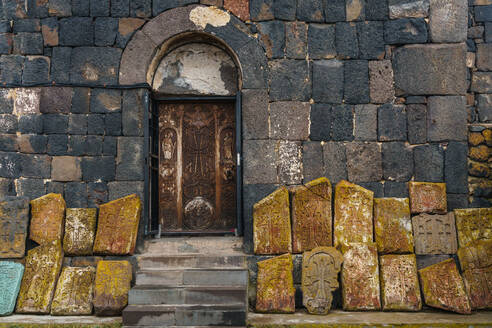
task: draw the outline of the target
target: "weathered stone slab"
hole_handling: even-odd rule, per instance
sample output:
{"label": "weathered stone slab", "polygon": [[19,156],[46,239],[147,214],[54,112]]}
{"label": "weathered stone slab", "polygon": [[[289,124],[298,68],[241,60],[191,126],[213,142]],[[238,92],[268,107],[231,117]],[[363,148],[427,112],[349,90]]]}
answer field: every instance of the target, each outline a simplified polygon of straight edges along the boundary
{"label": "weathered stone slab", "polygon": [[447,212],[446,183],[414,182],[409,182],[410,209],[412,214],[425,213],[436,213],[443,214]]}
{"label": "weathered stone slab", "polygon": [[24,271],[24,267],[22,264],[8,261],[0,262],[0,316],[6,316],[12,314],[14,310],[22,279]]}
{"label": "weathered stone slab", "polygon": [[22,258],[25,254],[25,242],[27,234],[27,228],[29,217],[29,202],[27,198],[7,197],[0,198],[0,258]]}
{"label": "weathered stone slab", "polygon": [[334,244],[337,247],[342,244],[355,243],[360,242],[364,243],[373,241],[373,192],[355,184],[342,180],[336,185],[335,200]]}
{"label": "weathered stone slab", "polygon": [[321,246],[332,246],[332,210],[331,206],[332,190],[330,181],[323,177],[310,182],[302,186],[295,187],[292,192],[292,225],[293,253],[300,253]]}
{"label": "weathered stone slab", "polygon": [[456,219],[456,225],[458,233],[458,239],[460,247],[465,247],[472,242],[476,240],[483,240],[492,239],[492,208],[476,208],[472,209],[456,209],[454,212]]}
{"label": "weathered stone slab", "polygon": [[82,268],[76,267],[64,267],[58,281],[52,304],[51,313],[53,315],[88,315],[92,314],[92,304],[94,284],[95,274],[95,267],[89,267]]}
{"label": "weathered stone slab", "polygon": [[262,255],[288,253],[292,252],[290,215],[289,206],[289,196],[288,191],[285,187],[281,187],[271,194],[254,205],[253,212],[253,234],[254,250],[255,254],[264,254]]}
{"label": "weathered stone slab", "polygon": [[341,249],[343,253],[343,265],[341,277],[343,310],[378,310],[381,308],[380,297],[380,290],[379,273],[377,247],[375,243],[352,243],[348,245],[342,245]]}
{"label": "weathered stone slab", "polygon": [[410,215],[409,201],[408,198],[374,198],[374,219],[375,239],[379,253],[413,253],[413,242],[412,227]]}
{"label": "weathered stone slab", "polygon": [[468,20],[468,1],[464,0],[430,0],[430,14],[429,29],[432,42],[437,43],[450,43],[463,42],[467,40]]}
{"label": "weathered stone slab", "polygon": [[390,19],[404,18],[409,17],[427,17],[429,10],[429,0],[389,0],[389,15]]}
{"label": "weathered stone slab", "polygon": [[94,244],[94,253],[102,254],[123,255],[133,254],[135,248],[141,211],[141,203],[140,198],[135,194],[133,194],[107,203],[100,206],[99,213],[98,227]]}
{"label": "weathered stone slab", "polygon": [[457,242],[454,213],[449,213],[445,215],[437,215],[421,214],[412,218],[412,222],[415,245],[415,253],[419,255],[425,255],[429,254],[433,255],[446,254],[455,254],[457,251]]}
{"label": "weathered stone slab", "polygon": [[258,262],[257,292],[256,307],[256,312],[281,313],[293,313],[295,310],[295,289],[293,283],[293,277],[292,273],[293,267],[292,258],[290,254],[285,254],[274,258]]}
{"label": "weathered stone slab", "polygon": [[51,193],[31,201],[31,213],[30,234],[29,238],[41,245],[50,243],[54,241],[61,241],[63,236],[64,221],[65,213],[65,202],[61,194]]}
{"label": "weathered stone slab", "polygon": [[97,267],[94,289],[94,299],[93,304],[96,315],[120,315],[122,310],[125,308],[128,303],[128,293],[131,287],[132,273],[132,265],[127,261],[99,261]]}
{"label": "weathered stone slab", "polygon": [[66,255],[90,255],[92,254],[96,225],[96,219],[97,209],[93,208],[69,208],[66,210],[65,233],[63,243],[64,251]]}
{"label": "weathered stone slab", "polygon": [[467,270],[480,269],[492,267],[492,240],[476,240],[468,244],[468,246],[459,248],[457,253],[461,267],[463,271]]}
{"label": "weathered stone slab", "polygon": [[468,314],[471,313],[470,303],[466,294],[464,284],[453,259],[450,259],[445,261],[438,263],[423,269],[419,270],[420,281],[422,285],[422,290],[426,306],[427,305],[433,307],[464,314]]}
{"label": "weathered stone slab", "polygon": [[492,309],[492,265],[487,268],[467,270],[463,272],[462,276],[464,281],[466,291],[468,295],[472,309]]}
{"label": "weathered stone slab", "polygon": [[340,271],[343,260],[342,254],[333,247],[318,247],[303,254],[302,271],[302,282],[303,304],[311,314],[328,314],[331,308],[333,299],[332,292],[339,288],[338,279],[338,274]]}
{"label": "weathered stone slab", "polygon": [[25,266],[25,272],[22,281],[17,303],[16,313],[49,314],[50,312],[52,299],[55,289],[56,283],[60,273],[63,261],[63,251],[60,241],[52,242],[54,243],[42,245],[28,251]]}
{"label": "weathered stone slab", "polygon": [[417,311],[421,310],[422,306],[417,270],[416,256],[413,253],[408,255],[385,255],[380,257],[381,283],[382,304],[383,310],[398,311]]}

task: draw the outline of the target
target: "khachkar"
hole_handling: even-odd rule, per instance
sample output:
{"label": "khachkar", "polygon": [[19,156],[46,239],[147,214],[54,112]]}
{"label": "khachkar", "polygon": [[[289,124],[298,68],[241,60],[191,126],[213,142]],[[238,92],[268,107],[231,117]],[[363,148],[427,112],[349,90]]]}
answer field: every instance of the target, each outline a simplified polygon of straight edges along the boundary
{"label": "khachkar", "polygon": [[21,283],[22,278],[24,271],[24,267],[22,264],[9,261],[0,262],[0,316],[6,316],[11,314],[14,310]]}
{"label": "khachkar", "polygon": [[66,255],[73,255],[79,256],[88,255],[92,255],[96,227],[97,213],[97,209],[93,208],[67,208],[66,212],[65,227],[65,232],[63,240],[63,247]]}
{"label": "khachkar", "polygon": [[121,315],[122,310],[128,305],[128,293],[131,287],[132,273],[132,269],[131,264],[127,261],[98,261],[94,290],[94,299],[93,304],[96,315]]}
{"label": "khachkar", "polygon": [[60,275],[52,303],[51,312],[52,315],[88,315],[92,314],[92,305],[95,271],[94,267],[64,267]]}
{"label": "khachkar", "polygon": [[343,260],[342,254],[333,247],[319,247],[303,254],[302,271],[302,282],[303,304],[311,314],[318,314],[327,315],[331,308],[333,297],[332,292],[339,288],[338,277]]}
{"label": "khachkar", "polygon": [[51,193],[31,201],[31,208],[30,239],[41,245],[50,243],[54,241],[61,241],[63,236],[65,211],[65,202],[62,196],[58,194]]}
{"label": "khachkar", "polygon": [[27,198],[17,197],[8,197],[0,197],[0,258],[22,258],[25,254],[25,242],[27,234],[27,229],[29,217],[29,201]]}
{"label": "khachkar", "polygon": [[441,214],[445,214],[447,211],[446,183],[414,182],[409,182],[409,188],[410,208],[412,214],[426,213]]}
{"label": "khachkar", "polygon": [[323,177],[310,182],[304,185],[295,187],[291,190],[292,198],[292,227],[293,253],[300,253],[321,246],[332,246],[332,188],[329,180]]}
{"label": "khachkar", "polygon": [[459,247],[466,247],[472,242],[478,240],[492,240],[492,208],[477,208],[475,209],[456,209],[454,212],[456,219],[456,226],[458,234]]}
{"label": "khachkar", "polygon": [[380,254],[405,253],[413,253],[414,244],[410,214],[409,202],[408,198],[374,198],[374,218],[375,240]]}
{"label": "khachkar", "polygon": [[455,254],[457,250],[457,241],[454,214],[451,212],[444,215],[432,215],[423,213],[412,218],[412,222],[415,244],[415,253],[419,255]]}
{"label": "khachkar", "polygon": [[254,205],[253,214],[253,232],[254,250],[255,254],[269,255],[273,255],[292,252],[291,226],[290,222],[289,195],[288,191],[285,187],[281,187],[271,194]]}

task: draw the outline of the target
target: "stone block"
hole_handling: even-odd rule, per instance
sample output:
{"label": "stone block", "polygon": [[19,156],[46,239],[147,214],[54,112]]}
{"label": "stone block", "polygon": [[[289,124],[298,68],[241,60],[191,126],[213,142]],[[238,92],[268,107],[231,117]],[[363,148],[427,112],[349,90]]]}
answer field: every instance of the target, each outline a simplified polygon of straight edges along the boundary
{"label": "stone block", "polygon": [[365,18],[365,2],[361,0],[347,0],[346,3],[346,20],[349,21],[364,20]]}
{"label": "stone block", "polygon": [[[0,199],[0,226],[2,226],[2,230],[0,242],[0,258],[22,258],[25,254],[25,242],[27,234],[27,229],[29,218],[29,206],[28,199],[5,196]],[[2,311],[0,308],[0,315]],[[1,301],[0,304],[4,304]]]}
{"label": "stone block", "polygon": [[81,114],[72,114],[69,116],[68,129],[68,133],[71,135],[83,135],[87,134],[87,115]]}
{"label": "stone block", "polygon": [[423,213],[412,218],[412,223],[415,242],[415,253],[421,255],[455,254],[457,251],[457,243],[455,223],[455,218],[453,213],[449,213],[445,215],[432,215]]}
{"label": "stone block", "polygon": [[383,20],[383,21],[388,19],[388,11],[389,13],[388,5],[387,1],[371,0],[366,0],[365,3],[365,14],[366,20]]}
{"label": "stone block", "polygon": [[250,19],[250,15],[249,0],[223,0],[224,4],[224,9],[228,10],[240,19],[244,21],[248,20]]}
{"label": "stone block", "polygon": [[354,114],[354,110],[353,106],[347,105],[340,105],[338,106],[333,106],[331,112],[331,118],[332,124],[331,129],[331,139],[335,141],[352,141],[354,138],[353,134]]}
{"label": "stone block", "polygon": [[93,306],[92,305],[95,275],[95,267],[89,267],[81,268],[77,267],[64,267],[60,275],[52,303],[51,312],[52,315],[91,315]]}
{"label": "stone block", "polygon": [[126,196],[135,193],[142,199],[144,198],[144,181],[115,181],[107,183],[108,189],[108,200],[112,200]]}
{"label": "stone block", "polygon": [[279,183],[289,185],[301,184],[303,178],[302,159],[302,143],[295,141],[286,141],[282,140],[277,142],[276,148],[277,154],[276,162],[277,170],[277,174]]}
{"label": "stone block", "polygon": [[347,311],[360,310],[378,310],[381,308],[380,295],[380,290],[379,271],[377,249],[376,244],[372,243],[352,243],[348,245],[342,245],[341,249],[343,254],[343,264],[341,276],[343,309]]}
{"label": "stone block", "polygon": [[405,107],[403,106],[389,104],[385,104],[378,108],[378,141],[407,141],[407,120]]}
{"label": "stone block", "polygon": [[428,141],[464,140],[467,140],[467,131],[466,124],[467,120],[466,103],[465,97],[457,96],[433,96],[428,98],[427,131]]}
{"label": "stone block", "polygon": [[333,183],[337,183],[341,180],[345,180],[348,178],[347,169],[346,162],[347,164],[346,149],[346,145],[341,142],[328,142],[323,144],[323,159],[325,170],[325,176]]}
{"label": "stone block", "polygon": [[264,255],[288,253],[292,253],[292,244],[288,190],[283,186],[254,205],[253,214],[253,231],[254,253]]}
{"label": "stone block", "polygon": [[129,0],[111,0],[111,16],[116,17],[125,17],[129,16]]}
{"label": "stone block", "polygon": [[276,60],[269,63],[270,71],[270,100],[274,101],[291,100],[308,101],[311,95],[311,86],[309,76],[309,69],[307,61],[295,60]]}
{"label": "stone block", "polygon": [[140,28],[146,21],[142,19],[138,18],[120,18],[118,24],[118,32],[116,38],[116,46],[121,48],[125,48],[127,44],[130,40],[136,30]]}
{"label": "stone block", "polygon": [[72,88],[64,87],[49,87],[45,88],[41,88],[40,103],[40,113],[69,113],[71,108],[72,100]]}
{"label": "stone block", "polygon": [[22,153],[37,153],[39,154],[46,153],[47,140],[48,140],[47,136],[43,135],[31,134],[21,134],[17,139],[19,148]]}
{"label": "stone block", "polygon": [[422,43],[426,43],[428,39],[427,26],[426,21],[422,18],[403,18],[399,19],[384,22],[384,39],[387,44],[403,44]]}
{"label": "stone block", "polygon": [[115,158],[110,156],[100,156],[96,157],[86,157],[82,158],[82,177],[84,181],[95,181],[99,180],[108,181],[113,181],[115,177]]}
{"label": "stone block", "polygon": [[110,0],[90,0],[90,16],[96,17],[103,16],[109,16],[110,14]]}
{"label": "stone block", "polygon": [[96,315],[121,315],[122,310],[128,305],[128,293],[131,287],[132,273],[132,265],[127,261],[98,261],[94,287],[94,295],[93,304]]}
{"label": "stone block", "polygon": [[379,253],[388,254],[392,254],[413,253],[413,246],[412,223],[410,217],[409,198],[374,198],[374,234]]}
{"label": "stone block", "polygon": [[274,5],[273,9],[274,13],[274,17],[277,19],[284,20],[290,20],[292,21],[296,19],[296,1],[294,0],[274,0]]}
{"label": "stone block", "polygon": [[308,141],[303,143],[302,157],[303,159],[303,182],[305,183],[309,181],[314,180],[324,175],[323,154],[322,146],[320,142]]}
{"label": "stone block", "polygon": [[357,33],[357,26],[355,23],[343,22],[336,22],[336,47],[337,55],[344,59],[351,59],[358,58],[359,54],[359,49]]}
{"label": "stone block", "polygon": [[383,59],[385,55],[384,36],[384,32],[383,23],[378,21],[365,21],[357,24],[358,44],[359,44],[360,56],[361,59]]}
{"label": "stone block", "polygon": [[108,188],[106,183],[100,182],[92,182],[87,184],[88,202],[88,206],[93,207],[99,207],[99,205],[103,204],[107,202],[108,202]]}
{"label": "stone block", "polygon": [[59,44],[62,46],[90,46],[94,44],[94,29],[93,22],[92,18],[88,17],[71,17],[69,18],[64,18],[59,20]]}
{"label": "stone block", "polygon": [[49,76],[50,72],[50,58],[41,56],[28,56],[24,62],[24,65],[22,77],[22,84],[44,84],[49,82],[50,80]]}
{"label": "stone block", "polygon": [[485,35],[485,42],[490,43],[492,43],[492,24],[491,22],[487,22],[483,24],[485,25],[485,31],[484,29]]}
{"label": "stone block", "polygon": [[[269,113],[268,92],[264,89],[248,89],[242,91],[242,114],[243,118],[242,122],[243,134],[243,139],[263,139],[268,138],[269,132]],[[124,109],[122,113],[126,113]]]}
{"label": "stone block", "polygon": [[369,90],[369,76],[368,61],[362,60],[353,60],[344,62],[344,99],[346,103],[357,104],[362,104],[370,102]]}
{"label": "stone block", "polygon": [[373,192],[346,181],[342,180],[336,186],[334,212],[335,210],[334,225],[334,246],[337,247],[344,244],[353,243],[367,243],[373,241]]}
{"label": "stone block", "polygon": [[442,95],[453,94],[465,94],[467,89],[466,80],[466,50],[464,45],[460,44],[434,44],[430,45],[410,45],[399,48],[393,53],[393,64],[395,79],[396,95],[431,95],[438,94]]}
{"label": "stone block", "polygon": [[105,135],[110,136],[120,136],[122,131],[122,114],[120,113],[110,113],[105,115],[104,119],[105,125]]}
{"label": "stone block", "polygon": [[394,99],[395,93],[394,91],[393,70],[390,60],[382,60],[380,61],[369,61],[369,72],[370,98],[372,103],[389,103]]}
{"label": "stone block", "polygon": [[70,0],[49,0],[48,5],[48,12],[50,16],[54,16],[61,17],[70,16],[72,15],[71,2]]}
{"label": "stone block", "polygon": [[7,316],[12,314],[14,310],[22,279],[24,271],[24,267],[21,263],[17,263],[8,261],[0,261],[0,289],[3,291],[0,295],[0,316]]}
{"label": "stone block", "polygon": [[65,254],[70,255],[75,255],[79,256],[86,255],[92,255],[93,245],[96,227],[96,219],[97,209],[93,208],[66,208],[65,232],[63,242],[63,246]]}
{"label": "stone block", "polygon": [[68,47],[54,47],[52,52],[51,63],[51,78],[54,82],[59,83],[68,83],[70,80],[69,76],[70,72],[70,60],[72,52],[72,48]]}
{"label": "stone block", "polygon": [[479,121],[482,122],[491,122],[492,120],[492,95],[490,94],[481,94],[477,95],[477,109],[479,117]]}
{"label": "stone block", "polygon": [[469,298],[472,309],[488,309],[492,308],[492,295],[490,292],[490,286],[492,282],[492,265],[491,267],[480,269],[467,270],[462,273],[463,279],[465,286],[466,292]]}
{"label": "stone block", "polygon": [[243,178],[245,184],[273,184],[277,183],[276,151],[276,142],[271,140],[244,140],[243,145],[243,157],[244,167]]}
{"label": "stone block", "polygon": [[[87,136],[85,144],[83,146],[83,151],[86,155],[93,156],[97,156],[102,154],[103,144],[103,138],[107,138],[106,137],[100,136]],[[112,174],[110,170],[111,170],[111,161],[108,159],[106,159],[106,169],[109,171],[105,172],[110,175]]]}
{"label": "stone block", "polygon": [[324,22],[325,18],[324,17],[324,2],[319,0],[307,0],[305,1],[298,1],[297,6],[297,18],[299,21],[314,22]]}
{"label": "stone block", "polygon": [[[147,95],[145,90],[124,90],[122,98],[122,129],[123,135],[128,136],[143,136],[144,125],[143,118],[143,113],[145,109],[145,99]],[[246,97],[243,96],[243,111],[246,110],[244,106],[247,101]]]}
{"label": "stone block", "polygon": [[492,44],[488,43],[484,43],[486,44],[478,44],[477,47],[476,64],[478,69],[484,71],[492,71]]}
{"label": "stone block", "polygon": [[0,152],[0,176],[7,178],[18,178],[21,173],[20,154],[16,153],[6,152]]}
{"label": "stone block", "polygon": [[22,71],[25,58],[24,56],[10,55],[5,55],[0,57],[0,69],[1,67],[0,76],[1,80],[5,83],[16,84],[22,84]]}
{"label": "stone block", "polygon": [[94,22],[94,44],[97,46],[113,46],[115,43],[118,31],[118,24],[119,22],[117,18],[107,17],[97,17]]}
{"label": "stone block", "polygon": [[28,19],[23,19],[15,20],[13,23],[13,31],[14,33],[25,32],[38,32],[41,30],[40,21],[39,19],[31,18],[26,18]]}
{"label": "stone block", "polygon": [[0,137],[0,151],[2,151],[15,152],[19,150],[19,144],[17,135],[11,134],[1,134]]}
{"label": "stone block", "polygon": [[[274,20],[274,11],[273,0],[251,0],[250,3],[250,8],[251,20],[256,21]],[[205,5],[207,1],[208,2],[212,2],[211,5],[217,5],[213,2],[218,2],[215,0],[205,0]],[[201,3],[204,3],[202,0]]]}
{"label": "stone block", "polygon": [[342,61],[337,60],[321,60],[313,62],[313,75],[312,77],[313,91],[312,97],[317,102],[339,104],[343,102],[344,82],[344,66]]}
{"label": "stone block", "polygon": [[63,259],[63,252],[60,240],[55,242],[46,244],[32,249],[28,251],[25,261],[25,270],[17,300],[16,313],[33,314],[50,314],[52,299],[54,293],[56,284],[62,267]]}
{"label": "stone block", "polygon": [[39,55],[43,54],[43,38],[41,33],[28,33],[22,32],[14,35],[13,38],[13,54],[22,55]]}
{"label": "stone block", "polygon": [[271,127],[270,138],[275,139],[300,140],[307,140],[309,136],[309,126],[310,104],[308,103],[294,102],[274,102],[270,104],[270,123]]}
{"label": "stone block", "polygon": [[449,142],[445,154],[445,173],[444,175],[448,193],[468,193],[468,175],[467,162],[468,146],[466,143],[456,142]]}
{"label": "stone block", "polygon": [[[338,273],[340,272],[343,259],[342,254],[333,247],[318,247],[309,252],[304,252],[302,262],[302,282],[303,304],[307,309],[310,314],[316,314],[327,315],[331,308],[333,299],[332,292],[339,288],[338,279]],[[320,281],[324,281],[326,283],[319,284]]]}
{"label": "stone block", "polygon": [[75,16],[90,16],[90,1],[84,0],[72,0],[72,15]]}
{"label": "stone block", "polygon": [[383,175],[381,150],[377,143],[370,143],[354,142],[346,145],[347,165],[348,177],[350,181],[359,182],[380,181]]}
{"label": "stone block", "polygon": [[32,199],[37,198],[42,196],[46,194],[45,188],[45,184],[43,179],[31,178],[21,178],[16,180],[15,189],[16,187],[16,192],[18,196],[26,197]]}
{"label": "stone block", "polygon": [[138,17],[142,18],[149,17],[152,15],[152,1],[150,0],[134,0],[130,1],[130,16],[134,17]]}
{"label": "stone block", "polygon": [[116,180],[123,180],[127,181],[136,180],[140,181],[144,179],[144,142],[143,138],[127,137],[118,137],[118,155],[116,159]]}
{"label": "stone block", "polygon": [[80,114],[85,114],[89,112],[90,100],[90,95],[91,89],[87,88],[74,88],[73,91],[71,113]]}
{"label": "stone block", "polygon": [[121,198],[100,206],[100,208],[97,231],[94,244],[94,253],[112,255],[124,255],[133,254],[136,244],[138,226],[140,218],[142,205],[140,199],[136,194],[132,194],[123,198]]}
{"label": "stone block", "polygon": [[92,89],[91,93],[90,104],[90,113],[112,113],[117,112],[121,110],[121,91],[116,89]]}
{"label": "stone block", "polygon": [[492,93],[492,72],[473,72],[472,79],[472,83],[470,89],[472,91],[479,93]]}
{"label": "stone block", "polygon": [[430,0],[430,8],[429,27],[431,40],[435,43],[447,43],[463,42],[467,40],[468,17],[468,2],[463,0]]}
{"label": "stone block", "polygon": [[479,239],[471,242],[465,247],[460,247],[457,253],[462,271],[479,269],[483,269],[492,266],[492,239]]}
{"label": "stone block", "polygon": [[409,17],[427,17],[429,13],[429,0],[389,0],[389,19],[395,19]]}
{"label": "stone block", "polygon": [[91,114],[87,116],[87,132],[88,134],[99,135],[104,135],[105,131],[105,116],[102,114]]}
{"label": "stone block", "polygon": [[0,89],[0,113],[5,114],[10,114],[13,112],[14,108],[14,100],[12,96],[11,90],[6,88],[4,89]]}
{"label": "stone block", "polygon": [[41,245],[52,243],[54,241],[61,241],[63,234],[65,211],[65,202],[61,195],[52,193],[31,201],[31,212],[30,233],[29,238]]}
{"label": "stone block", "polygon": [[449,259],[442,262],[435,264],[423,269],[419,270],[420,281],[422,285],[422,291],[426,305],[444,310],[451,311],[463,314],[471,314],[471,309],[470,305],[463,282],[453,259]]}
{"label": "stone block", "polygon": [[270,259],[261,261],[257,263],[258,267],[257,290],[256,307],[256,312],[279,313],[294,313],[295,309],[295,289],[293,283],[293,278],[292,274],[293,266],[291,254],[286,254]]}
{"label": "stone block", "polygon": [[45,155],[32,155],[22,154],[20,157],[20,162],[22,169],[22,176],[32,178],[49,178],[50,174],[51,158]]}
{"label": "stone block", "polygon": [[17,132],[18,128],[18,119],[15,115],[7,114],[1,114],[0,117],[0,133],[3,133],[14,134]]}
{"label": "stone block", "polygon": [[308,251],[320,246],[332,246],[332,218],[331,199],[332,191],[330,181],[323,177],[307,183],[301,186],[295,187],[291,190],[292,200],[292,239],[293,243],[292,252],[297,253]]}
{"label": "stone block", "polygon": [[412,214],[425,213],[432,213],[445,214],[447,210],[446,191],[446,183],[415,182],[411,181],[409,184],[409,191],[411,212]]}
{"label": "stone block", "polygon": [[[354,134],[355,140],[362,141],[377,141],[377,105],[368,104],[366,105],[355,105]],[[313,124],[312,122],[311,129],[312,129]]]}
{"label": "stone block", "polygon": [[45,114],[42,116],[43,120],[43,132],[46,134],[63,134],[67,133],[68,127],[68,118],[70,118],[66,115],[60,114]]}
{"label": "stone block", "polygon": [[473,209],[458,209],[454,210],[459,243],[460,247],[465,247],[474,241],[481,240],[492,239],[492,209],[488,208],[475,208]]}
{"label": "stone block", "polygon": [[478,22],[492,22],[492,5],[485,5],[483,6],[479,6],[475,7],[475,20]]}
{"label": "stone block", "polygon": [[122,51],[121,49],[106,47],[77,47],[72,50],[71,65],[71,83],[106,84],[116,84],[118,79],[117,74]]}
{"label": "stone block", "polygon": [[264,47],[268,58],[283,58],[284,54],[285,42],[285,26],[283,22],[277,21],[270,21],[257,24],[257,28],[260,34],[260,40]]}
{"label": "stone block", "polygon": [[308,35],[308,41],[309,57],[313,59],[330,59],[336,57],[335,30],[335,25],[321,24],[309,24]]}
{"label": "stone block", "polygon": [[70,182],[65,184],[64,194],[66,201],[68,207],[77,208],[82,208],[87,207],[87,185],[83,182]]}
{"label": "stone block", "polygon": [[413,175],[414,169],[414,163],[413,152],[411,148],[407,146],[402,142],[389,142],[382,144],[382,156],[383,176],[385,180],[405,182],[410,180]]}
{"label": "stone block", "polygon": [[285,40],[285,51],[287,58],[296,59],[305,59],[306,57],[308,44],[307,39],[308,25],[302,22],[289,22],[285,24],[285,31],[286,35]]}
{"label": "stone block", "polygon": [[117,154],[117,137],[105,136],[103,141],[102,150],[102,154],[105,155],[111,155],[116,156]]}
{"label": "stone block", "polygon": [[414,160],[415,172],[414,176],[416,181],[421,181],[440,182],[444,181],[444,151],[441,145],[435,144],[428,144],[426,145],[418,146],[414,148]]}
{"label": "stone block", "polygon": [[420,311],[422,307],[422,303],[418,278],[416,257],[413,253],[408,255],[384,255],[379,258],[381,275],[381,293],[382,309],[392,311]]}
{"label": "stone block", "polygon": [[410,144],[421,144],[426,143],[427,139],[427,106],[420,104],[411,104],[406,106],[407,118],[408,140]]}
{"label": "stone block", "polygon": [[8,33],[1,33],[0,36],[0,53],[3,54],[11,54],[12,52],[12,34]]}

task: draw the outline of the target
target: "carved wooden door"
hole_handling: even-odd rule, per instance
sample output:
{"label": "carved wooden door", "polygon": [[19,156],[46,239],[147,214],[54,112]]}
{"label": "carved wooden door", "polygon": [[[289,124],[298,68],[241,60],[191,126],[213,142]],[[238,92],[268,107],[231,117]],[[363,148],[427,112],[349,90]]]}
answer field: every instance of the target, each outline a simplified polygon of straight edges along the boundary
{"label": "carved wooden door", "polygon": [[159,218],[163,232],[232,232],[236,226],[236,172],[234,103],[160,103],[159,108]]}

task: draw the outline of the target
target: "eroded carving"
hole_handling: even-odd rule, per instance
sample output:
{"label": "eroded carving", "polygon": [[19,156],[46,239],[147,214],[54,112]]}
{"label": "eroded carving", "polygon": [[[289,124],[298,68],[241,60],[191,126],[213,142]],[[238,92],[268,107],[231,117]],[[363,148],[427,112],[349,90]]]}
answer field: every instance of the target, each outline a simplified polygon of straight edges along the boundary
{"label": "eroded carving", "polygon": [[443,254],[455,254],[457,251],[457,243],[454,213],[449,213],[445,215],[437,215],[421,214],[412,218],[412,223],[415,242],[415,253],[419,255],[434,254],[434,255]]}

